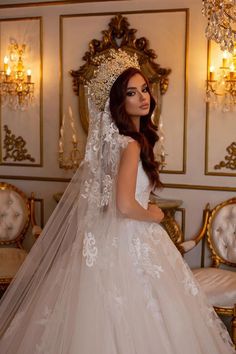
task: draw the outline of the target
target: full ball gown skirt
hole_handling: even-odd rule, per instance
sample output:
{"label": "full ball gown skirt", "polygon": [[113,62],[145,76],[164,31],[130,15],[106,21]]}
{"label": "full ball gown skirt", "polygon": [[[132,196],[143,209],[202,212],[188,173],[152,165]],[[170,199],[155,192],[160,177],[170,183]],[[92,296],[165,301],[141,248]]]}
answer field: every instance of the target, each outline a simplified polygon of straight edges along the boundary
{"label": "full ball gown skirt", "polygon": [[[105,226],[101,217],[96,226],[104,231],[98,240],[89,231],[82,240],[78,237],[71,248],[64,253],[60,259],[54,262],[43,283],[33,294],[27,310],[18,311],[0,343],[0,354],[133,354],[222,354],[235,353],[226,329],[212,308],[207,304],[207,300],[193,277],[191,272],[167,234],[159,224],[142,222],[120,217],[120,221]],[[140,162],[137,176],[136,198],[143,206],[147,207],[150,191],[148,179]]]}

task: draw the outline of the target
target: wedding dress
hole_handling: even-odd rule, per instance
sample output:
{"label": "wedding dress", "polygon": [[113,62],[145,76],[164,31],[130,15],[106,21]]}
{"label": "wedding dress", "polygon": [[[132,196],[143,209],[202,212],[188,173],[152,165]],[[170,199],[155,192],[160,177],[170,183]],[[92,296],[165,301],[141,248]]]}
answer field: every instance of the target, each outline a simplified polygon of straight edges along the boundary
{"label": "wedding dress", "polygon": [[[79,238],[75,239],[71,246],[53,265],[40,288],[36,290],[36,302],[32,297],[32,302],[26,311],[19,311],[0,343],[0,354],[10,353],[25,354],[169,354],[219,354],[234,353],[226,330],[212,308],[208,305],[191,272],[167,234],[160,225],[127,219],[118,216],[119,222],[109,226],[95,243],[92,234],[88,234],[83,249]],[[136,198],[143,207],[147,207],[150,191],[149,180],[139,162],[136,191]],[[97,222],[97,228],[102,228],[103,220]],[[25,327],[23,335],[21,326]]]}
{"label": "wedding dress", "polygon": [[[227,330],[207,301],[193,276],[191,271],[163,228],[158,224],[133,220],[122,216],[116,208],[116,181],[121,154],[128,144],[133,142],[130,137],[120,135],[118,129],[112,121],[108,100],[103,111],[99,111],[91,104],[89,109],[90,121],[85,157],[58,205],[16,276],[3,296],[0,307],[0,354],[7,354],[231,354],[235,352]],[[151,187],[140,160],[138,169],[135,199],[147,209]]]}

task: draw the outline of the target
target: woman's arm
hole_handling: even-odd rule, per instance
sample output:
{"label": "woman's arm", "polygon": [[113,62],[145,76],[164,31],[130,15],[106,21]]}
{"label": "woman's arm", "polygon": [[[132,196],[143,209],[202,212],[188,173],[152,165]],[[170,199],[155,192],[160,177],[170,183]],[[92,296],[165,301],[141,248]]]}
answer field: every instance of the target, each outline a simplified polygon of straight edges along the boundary
{"label": "woman's arm", "polygon": [[143,221],[147,221],[159,223],[163,219],[164,215],[160,208],[156,205],[150,205],[147,210],[141,206],[135,198],[136,181],[137,179],[138,166],[140,155],[140,148],[138,142],[134,141],[129,143],[127,147],[124,151],[121,158],[117,181],[117,206],[120,212],[125,216],[129,218],[138,220]]}

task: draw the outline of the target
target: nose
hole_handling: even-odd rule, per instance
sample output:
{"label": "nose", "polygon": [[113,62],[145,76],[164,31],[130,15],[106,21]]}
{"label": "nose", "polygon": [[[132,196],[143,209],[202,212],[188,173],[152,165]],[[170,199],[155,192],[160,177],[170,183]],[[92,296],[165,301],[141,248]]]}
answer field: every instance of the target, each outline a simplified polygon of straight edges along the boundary
{"label": "nose", "polygon": [[144,92],[140,91],[139,93],[139,97],[142,102],[143,100],[144,102],[145,98]]}

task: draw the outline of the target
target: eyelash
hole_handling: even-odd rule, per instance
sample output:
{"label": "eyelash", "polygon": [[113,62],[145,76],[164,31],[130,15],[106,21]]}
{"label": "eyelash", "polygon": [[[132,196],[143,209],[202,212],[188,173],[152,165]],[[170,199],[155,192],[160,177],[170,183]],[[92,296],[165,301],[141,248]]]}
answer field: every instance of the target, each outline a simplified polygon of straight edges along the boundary
{"label": "eyelash", "polygon": [[[133,95],[137,92],[135,91],[127,91],[127,94],[126,95],[130,97],[133,96],[135,96]],[[142,92],[147,93],[148,91],[148,87],[144,87],[142,90]]]}

